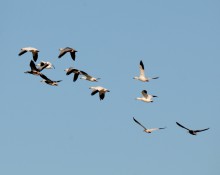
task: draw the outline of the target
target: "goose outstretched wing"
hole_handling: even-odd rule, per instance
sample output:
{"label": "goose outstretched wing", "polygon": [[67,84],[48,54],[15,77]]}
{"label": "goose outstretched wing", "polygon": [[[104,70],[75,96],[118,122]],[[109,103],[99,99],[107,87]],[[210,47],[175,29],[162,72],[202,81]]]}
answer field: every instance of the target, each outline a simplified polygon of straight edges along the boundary
{"label": "goose outstretched wing", "polygon": [[140,75],[141,77],[145,77],[144,66],[143,62],[142,61],[141,59],[139,67],[140,71]]}
{"label": "goose outstretched wing", "polygon": [[60,49],[60,53],[58,57],[59,58],[60,58],[68,52],[70,52],[72,49],[68,47],[65,48],[61,50]]}
{"label": "goose outstretched wing", "polygon": [[40,74],[41,77],[45,80],[50,82],[54,82],[51,80],[43,74]]}
{"label": "goose outstretched wing", "polygon": [[147,90],[143,90],[142,93],[142,95],[146,98],[148,98]]}
{"label": "goose outstretched wing", "polygon": [[31,70],[39,71],[36,67],[36,66],[33,60],[31,60],[30,63]]}
{"label": "goose outstretched wing", "polygon": [[32,52],[34,62],[35,61],[36,62],[38,58],[38,52]]}
{"label": "goose outstretched wing", "polygon": [[25,50],[21,49],[20,53],[18,55],[20,56],[27,52],[27,50]]}
{"label": "goose outstretched wing", "polygon": [[177,122],[176,123],[177,125],[187,130],[191,130],[187,128]]}
{"label": "goose outstretched wing", "polygon": [[138,121],[133,117],[133,120],[142,127],[146,130],[147,128],[144,126]]}
{"label": "goose outstretched wing", "polygon": [[195,130],[195,132],[200,132],[210,129],[208,128],[204,129],[198,130]]}

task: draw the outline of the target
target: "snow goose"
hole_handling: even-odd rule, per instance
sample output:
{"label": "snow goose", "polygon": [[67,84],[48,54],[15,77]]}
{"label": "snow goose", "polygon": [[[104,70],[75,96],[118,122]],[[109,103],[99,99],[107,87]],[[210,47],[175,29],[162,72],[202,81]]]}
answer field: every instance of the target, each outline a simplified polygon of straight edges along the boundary
{"label": "snow goose", "polygon": [[93,82],[99,82],[97,81],[101,78],[97,78],[93,77],[90,75],[84,72],[81,72],[83,76],[79,79],[82,79],[87,80]]}
{"label": "snow goose", "polygon": [[79,75],[82,74],[87,74],[85,72],[77,69],[75,69],[71,67],[64,70],[65,72],[66,70],[66,75],[71,75],[69,74],[74,73],[73,81],[75,82],[78,78]]}
{"label": "snow goose", "polygon": [[142,97],[138,97],[135,99],[145,102],[153,102],[153,97],[157,97],[158,96],[148,94],[146,90],[144,90],[141,92],[143,96]]}
{"label": "snow goose", "polygon": [[24,47],[26,48],[21,48],[21,50],[19,54],[18,55],[20,56],[27,52],[32,52],[34,62],[35,61],[36,62],[38,58],[38,54],[39,50],[35,48],[31,47]]}
{"label": "snow goose", "polygon": [[139,67],[140,71],[140,73],[139,77],[135,76],[134,79],[139,80],[143,82],[148,82],[152,79],[157,79],[160,77],[156,77],[150,78],[146,76],[145,77],[144,69],[144,65],[141,59]]}
{"label": "snow goose", "polygon": [[162,129],[165,129],[167,127],[159,128],[154,128],[148,129],[144,126],[138,121],[133,117],[133,120],[142,127],[145,129],[143,131],[147,133],[152,133],[154,131]]}
{"label": "snow goose", "polygon": [[40,74],[40,76],[44,79],[40,81],[43,82],[52,86],[58,86],[58,82],[61,82],[63,80],[53,81],[48,78],[43,74]]}
{"label": "snow goose", "polygon": [[41,67],[45,65],[45,64],[49,65],[45,68],[48,69],[55,69],[55,68],[53,64],[49,62],[42,61],[38,64],[36,65],[40,67]]}
{"label": "snow goose", "polygon": [[197,132],[201,132],[209,129],[209,128],[198,130],[192,130],[187,128],[180,124],[181,123],[176,122],[177,125],[187,130],[188,130],[188,132],[192,135],[197,135]]}
{"label": "snow goose", "polygon": [[91,94],[92,96],[99,92],[100,101],[101,100],[103,100],[105,96],[106,91],[107,92],[111,92],[109,90],[100,86],[95,86],[97,87],[91,87],[88,89],[92,89],[92,93]]}
{"label": "snow goose", "polygon": [[64,48],[60,48],[59,51],[60,49],[60,53],[58,57],[59,58],[60,58],[68,52],[70,52],[70,54],[73,60],[75,61],[75,57],[76,57],[75,53],[77,52],[75,49],[68,47]]}
{"label": "snow goose", "polygon": [[35,75],[41,75],[41,73],[40,72],[47,67],[47,64],[46,64],[43,66],[39,68],[38,69],[33,61],[32,59],[30,62],[31,71],[27,71],[23,73],[27,73]]}

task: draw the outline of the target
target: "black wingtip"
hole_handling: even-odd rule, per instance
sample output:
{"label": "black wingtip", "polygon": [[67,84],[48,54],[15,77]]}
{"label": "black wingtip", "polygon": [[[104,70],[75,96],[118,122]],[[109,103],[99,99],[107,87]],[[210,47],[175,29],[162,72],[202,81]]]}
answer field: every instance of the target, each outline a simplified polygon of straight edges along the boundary
{"label": "black wingtip", "polygon": [[74,62],[76,57],[75,53],[76,52],[70,52],[71,57]]}
{"label": "black wingtip", "polygon": [[181,127],[183,126],[179,123],[177,122],[176,122],[177,125]]}
{"label": "black wingtip", "polygon": [[103,93],[99,95],[101,100],[103,100],[105,96],[105,94]]}
{"label": "black wingtip", "polygon": [[141,59],[140,64],[142,68],[143,69],[144,69],[144,65],[142,61]]}
{"label": "black wingtip", "polygon": [[143,90],[142,92],[147,94],[147,90]]}
{"label": "black wingtip", "polygon": [[136,123],[138,121],[133,117],[133,119]]}
{"label": "black wingtip", "polygon": [[88,75],[86,72],[82,71],[79,72],[85,75]]}
{"label": "black wingtip", "polygon": [[98,94],[98,90],[94,90],[91,94],[92,96],[96,94],[97,92]]}
{"label": "black wingtip", "polygon": [[154,79],[158,79],[160,77],[153,77],[155,78],[151,78]]}
{"label": "black wingtip", "polygon": [[158,128],[161,129],[166,129],[168,127],[164,127],[162,128]]}

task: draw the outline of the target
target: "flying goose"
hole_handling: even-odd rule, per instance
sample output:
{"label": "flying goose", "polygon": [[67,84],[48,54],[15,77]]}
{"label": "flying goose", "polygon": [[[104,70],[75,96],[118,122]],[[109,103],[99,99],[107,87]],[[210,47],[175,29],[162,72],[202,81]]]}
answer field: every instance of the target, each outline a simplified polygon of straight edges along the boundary
{"label": "flying goose", "polygon": [[35,61],[36,62],[38,58],[38,54],[39,50],[35,48],[31,47],[24,47],[26,48],[21,48],[21,50],[19,54],[18,55],[20,56],[27,52],[32,52],[34,62]]}
{"label": "flying goose", "polygon": [[139,80],[143,82],[148,82],[152,79],[157,79],[160,77],[156,77],[150,78],[146,76],[145,77],[144,69],[144,65],[141,59],[139,67],[140,71],[140,74],[138,78],[136,75],[133,79]]}
{"label": "flying goose", "polygon": [[55,68],[53,64],[49,62],[42,61],[38,64],[36,64],[40,67],[41,67],[45,65],[46,64],[47,64],[49,65],[45,68],[47,69],[54,69],[52,68],[56,69]]}
{"label": "flying goose", "polygon": [[50,85],[53,86],[58,86],[58,82],[61,82],[63,80],[53,81],[48,78],[43,74],[40,74],[40,76],[44,79],[40,81],[42,82],[46,82],[45,83]]}
{"label": "flying goose", "polygon": [[133,117],[133,120],[142,127],[145,129],[143,131],[147,133],[151,133],[156,130],[164,129],[167,127],[161,128],[154,128],[148,129],[139,122]]}
{"label": "flying goose", "polygon": [[84,72],[81,72],[83,76],[79,79],[82,79],[87,80],[93,82],[99,82],[97,81],[101,78],[97,78],[93,77],[90,75]]}
{"label": "flying goose", "polygon": [[141,92],[143,96],[141,97],[137,97],[136,100],[139,100],[145,102],[153,102],[153,97],[158,97],[154,95],[150,95],[146,93],[148,92],[146,90],[142,90],[142,92]]}
{"label": "flying goose", "polygon": [[66,71],[66,75],[71,75],[69,74],[74,73],[73,81],[75,82],[78,78],[79,74],[88,74],[83,71],[76,69],[75,69],[71,67],[66,69],[63,71]]}
{"label": "flying goose", "polygon": [[106,91],[107,92],[111,92],[109,90],[100,86],[95,86],[97,87],[91,87],[88,89],[92,89],[92,93],[91,94],[92,96],[99,92],[100,101],[101,100],[103,100],[105,96]]}
{"label": "flying goose", "polygon": [[187,130],[188,130],[188,132],[192,135],[197,135],[197,132],[201,132],[209,129],[209,128],[198,130],[192,130],[187,128],[180,124],[181,123],[176,122],[177,125]]}
{"label": "flying goose", "polygon": [[30,62],[31,71],[27,71],[23,73],[27,73],[35,75],[41,75],[41,73],[39,73],[49,65],[46,64],[43,66],[39,68],[38,69],[33,61],[32,59]]}
{"label": "flying goose", "polygon": [[58,57],[59,58],[60,58],[68,52],[70,52],[70,54],[73,60],[75,61],[75,57],[76,57],[75,53],[77,52],[75,49],[68,47],[64,48],[60,48],[59,51],[60,49],[60,53]]}

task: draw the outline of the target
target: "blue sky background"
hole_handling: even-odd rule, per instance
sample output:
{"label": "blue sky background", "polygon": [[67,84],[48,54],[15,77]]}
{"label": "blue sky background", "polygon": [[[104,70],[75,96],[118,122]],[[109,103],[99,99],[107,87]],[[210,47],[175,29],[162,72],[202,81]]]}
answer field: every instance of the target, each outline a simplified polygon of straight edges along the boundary
{"label": "blue sky background", "polygon": [[[89,174],[94,175],[127,175],[164,174],[175,175],[196,174],[205,175],[209,174],[216,175],[220,173],[219,165],[220,161],[219,97],[220,55],[219,49],[220,45],[220,2],[216,0],[207,1],[203,0],[190,1],[160,0],[155,1],[145,0],[132,1],[118,0],[105,1],[97,0],[72,0],[55,1],[9,0],[1,3],[0,10],[1,26],[0,30],[1,46],[1,83],[0,152],[0,174],[9,175],[46,175],[50,174],[81,175]],[[44,70],[43,73],[53,80],[63,80],[58,87],[53,87],[40,82],[40,77],[24,74],[24,71],[29,70],[29,63],[32,57],[30,52],[19,57],[20,48],[28,46],[36,47],[40,50],[38,60],[51,61],[55,66],[56,70]],[[66,76],[64,70],[71,66],[77,68],[102,79],[97,83],[88,82],[80,79],[73,83],[72,76]],[[138,68],[140,60],[144,62],[147,75],[161,77],[148,83],[139,82],[131,79],[140,73]],[[134,100],[144,88],[151,94],[159,96],[154,103],[149,104]],[[91,96],[89,86],[99,86],[107,87],[111,92],[107,93],[104,101],[100,101],[97,95]],[[78,50],[76,59],[74,63],[68,54],[62,58],[58,60],[59,48],[69,46]],[[133,116],[147,127],[160,127],[167,126],[167,129],[147,134],[132,120]],[[200,129],[211,127],[208,131],[200,133],[196,136],[189,135],[186,131],[175,124],[176,120],[191,129]]]}

